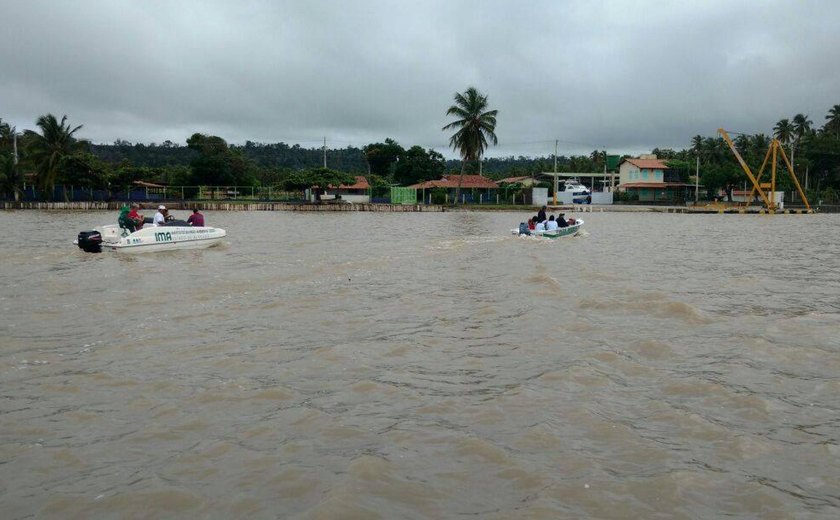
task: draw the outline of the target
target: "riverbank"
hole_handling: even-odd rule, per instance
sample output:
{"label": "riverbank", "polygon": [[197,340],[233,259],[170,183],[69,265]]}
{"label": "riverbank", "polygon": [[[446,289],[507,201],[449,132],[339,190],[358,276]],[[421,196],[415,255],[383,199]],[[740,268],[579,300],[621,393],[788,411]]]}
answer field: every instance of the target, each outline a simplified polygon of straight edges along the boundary
{"label": "riverbank", "polygon": [[[142,210],[155,210],[159,204],[164,204],[169,210],[189,210],[196,208],[202,211],[313,211],[346,212],[360,211],[367,212],[441,212],[453,209],[446,206],[417,204],[413,205],[367,203],[353,204],[329,204],[270,202],[228,202],[194,201],[185,202],[179,201],[162,201],[153,203],[140,203]],[[72,210],[91,211],[98,210],[117,211],[127,203],[123,201],[97,202],[6,202],[0,202],[0,209],[12,210],[16,209],[55,210]]]}
{"label": "riverbank", "polygon": [[[536,206],[492,205],[437,205],[417,204],[349,203],[337,204],[329,203],[250,202],[180,201],[165,201],[152,203],[140,203],[143,210],[154,210],[160,202],[172,210],[188,210],[196,208],[202,211],[310,211],[333,212],[431,212],[435,213],[453,211],[506,211],[530,213],[538,211]],[[769,213],[766,209],[755,206],[748,207],[717,205],[712,204],[704,206],[677,206],[637,205],[568,205],[548,206],[548,212],[592,213],[597,212],[642,212],[696,214],[765,214]],[[40,210],[117,211],[127,202],[121,201],[97,202],[24,202],[0,201],[0,209],[9,210]],[[789,208],[775,212],[781,214],[804,214],[809,212],[803,208]],[[825,212],[833,212],[829,207]]]}

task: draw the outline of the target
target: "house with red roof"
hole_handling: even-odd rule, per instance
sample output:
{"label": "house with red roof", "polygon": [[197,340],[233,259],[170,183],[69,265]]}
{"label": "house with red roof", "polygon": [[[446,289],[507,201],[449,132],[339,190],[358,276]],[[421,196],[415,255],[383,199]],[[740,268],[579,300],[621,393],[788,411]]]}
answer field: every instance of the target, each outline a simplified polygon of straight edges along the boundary
{"label": "house with red roof", "polygon": [[510,177],[499,180],[498,183],[500,184],[504,183],[509,184],[518,184],[524,187],[532,187],[540,181],[533,176],[529,175],[527,176],[522,176]]}
{"label": "house with red roof", "polygon": [[330,185],[326,191],[328,196],[322,196],[322,200],[326,200],[339,198],[348,202],[357,203],[366,203],[370,202],[370,185],[364,176],[355,176],[355,183],[347,185],[343,184],[337,187]]}
{"label": "house with red roof", "polygon": [[498,184],[494,181],[481,175],[470,175],[448,174],[437,180],[431,180],[419,183],[409,186],[409,188],[413,188],[421,191],[420,200],[428,202],[426,193],[434,189],[446,189],[446,201],[451,202],[455,201],[455,196],[459,183],[461,184],[461,202],[476,202],[487,201],[493,191],[498,190]]}
{"label": "house with red roof", "polygon": [[637,194],[640,202],[674,202],[684,200],[689,196],[688,191],[693,185],[683,182],[678,172],[669,168],[665,162],[659,159],[654,155],[642,155],[637,158],[623,158],[619,164],[619,181],[618,190]]}

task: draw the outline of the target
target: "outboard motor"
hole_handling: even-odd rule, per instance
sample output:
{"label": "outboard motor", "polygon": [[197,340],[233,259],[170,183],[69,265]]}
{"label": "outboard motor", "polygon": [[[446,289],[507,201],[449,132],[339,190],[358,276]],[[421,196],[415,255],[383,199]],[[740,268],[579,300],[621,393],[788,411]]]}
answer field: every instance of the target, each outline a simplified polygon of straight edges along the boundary
{"label": "outboard motor", "polygon": [[102,251],[102,237],[100,232],[96,231],[83,231],[79,233],[77,241],[78,247],[86,252],[93,253],[98,253]]}

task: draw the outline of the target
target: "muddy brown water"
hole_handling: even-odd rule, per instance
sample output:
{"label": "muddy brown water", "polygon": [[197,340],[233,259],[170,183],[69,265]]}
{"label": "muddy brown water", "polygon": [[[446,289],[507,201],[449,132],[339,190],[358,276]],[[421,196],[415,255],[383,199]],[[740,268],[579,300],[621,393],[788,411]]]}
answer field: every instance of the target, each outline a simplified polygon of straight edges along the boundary
{"label": "muddy brown water", "polygon": [[227,243],[214,249],[130,256],[82,254],[71,242],[77,232],[115,217],[108,212],[0,212],[0,508],[3,518],[666,518],[837,518],[840,510],[840,221],[836,215],[788,216],[585,214],[587,236],[550,243],[507,235],[526,216],[513,213],[389,214],[207,213],[208,224],[228,229]]}

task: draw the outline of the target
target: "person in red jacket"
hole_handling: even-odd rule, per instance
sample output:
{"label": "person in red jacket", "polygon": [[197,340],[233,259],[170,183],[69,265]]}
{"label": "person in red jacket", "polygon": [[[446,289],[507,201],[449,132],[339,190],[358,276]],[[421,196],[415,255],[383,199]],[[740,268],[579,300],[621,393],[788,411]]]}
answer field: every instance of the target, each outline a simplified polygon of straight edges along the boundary
{"label": "person in red jacket", "polygon": [[188,224],[194,227],[204,227],[205,225],[203,213],[202,215],[197,208],[193,210],[193,214],[189,216],[188,221],[187,219]]}
{"label": "person in red jacket", "polygon": [[132,225],[134,229],[130,229],[132,232],[136,230],[142,229],[144,223],[144,219],[143,215],[139,214],[139,205],[136,203],[132,203],[130,211],[127,216],[128,221]]}

